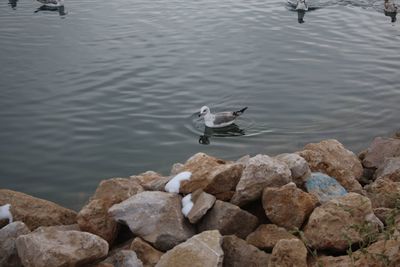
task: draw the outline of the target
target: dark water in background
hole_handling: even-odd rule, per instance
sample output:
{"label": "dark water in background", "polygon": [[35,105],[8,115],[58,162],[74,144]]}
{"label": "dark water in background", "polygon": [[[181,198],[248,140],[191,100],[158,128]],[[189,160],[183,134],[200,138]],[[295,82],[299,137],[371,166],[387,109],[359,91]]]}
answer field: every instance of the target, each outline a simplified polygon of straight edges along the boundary
{"label": "dark water in background", "polygon": [[[400,94],[400,22],[392,23],[383,12],[383,1],[341,1],[313,2],[319,9],[306,13],[304,25],[297,22],[297,14],[282,0],[219,1],[167,0],[144,1],[136,0],[91,1],[85,0],[65,0],[65,17],[50,11],[33,12],[41,5],[31,0],[19,0],[14,11],[6,0],[0,1],[0,187],[13,189],[54,201],[70,208],[79,209],[92,193],[101,179],[127,176],[149,170],[168,174],[172,163],[182,162],[199,150],[224,159],[235,159],[246,154],[264,153],[271,155],[299,150],[307,143],[334,137],[357,153],[366,147],[374,136],[387,135],[399,128]],[[211,137],[209,146],[197,143],[204,129],[194,114],[205,104],[218,111],[250,106],[237,124],[246,135],[230,137]]]}

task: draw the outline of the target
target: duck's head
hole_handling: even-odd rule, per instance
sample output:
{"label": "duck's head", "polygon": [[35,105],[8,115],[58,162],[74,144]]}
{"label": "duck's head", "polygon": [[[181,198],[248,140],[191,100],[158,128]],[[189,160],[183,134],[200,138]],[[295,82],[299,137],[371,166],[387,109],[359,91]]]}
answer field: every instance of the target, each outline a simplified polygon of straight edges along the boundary
{"label": "duck's head", "polygon": [[203,106],[200,110],[199,117],[201,117],[209,113],[210,113],[210,109],[206,106]]}

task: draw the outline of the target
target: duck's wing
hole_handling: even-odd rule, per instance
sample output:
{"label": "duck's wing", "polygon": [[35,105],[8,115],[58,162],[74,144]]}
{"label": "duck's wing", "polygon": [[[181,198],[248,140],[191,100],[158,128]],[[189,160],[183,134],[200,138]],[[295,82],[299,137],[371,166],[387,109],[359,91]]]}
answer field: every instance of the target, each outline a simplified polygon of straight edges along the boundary
{"label": "duck's wing", "polygon": [[237,116],[232,112],[222,112],[214,114],[214,119],[213,124],[215,125],[219,125],[228,123],[234,121]]}

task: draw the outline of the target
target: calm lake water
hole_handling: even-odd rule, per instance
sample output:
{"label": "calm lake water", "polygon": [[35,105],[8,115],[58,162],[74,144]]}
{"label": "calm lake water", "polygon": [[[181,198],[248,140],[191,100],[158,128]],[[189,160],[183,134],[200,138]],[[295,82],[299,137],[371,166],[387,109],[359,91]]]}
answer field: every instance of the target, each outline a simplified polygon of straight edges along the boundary
{"label": "calm lake water", "polygon": [[[41,5],[33,0],[0,1],[0,187],[21,191],[78,210],[93,193],[100,180],[112,177],[125,177],[152,169],[167,175],[173,162],[183,162],[193,154],[200,151],[226,159],[236,159],[246,154],[264,153],[270,155],[299,150],[306,144],[328,138],[336,138],[356,153],[366,148],[374,136],[391,134],[400,127],[400,20],[394,23],[383,13],[383,1],[354,1],[350,0],[308,1],[309,5],[318,9],[306,13],[302,24],[298,23],[298,14],[283,0],[216,0],[115,0],[109,1],[65,0],[65,12],[37,10]],[[228,133],[204,132],[204,126],[195,116],[203,104],[215,111],[231,110],[250,107],[237,122],[237,128]],[[199,144],[199,137],[205,134],[209,145]]]}

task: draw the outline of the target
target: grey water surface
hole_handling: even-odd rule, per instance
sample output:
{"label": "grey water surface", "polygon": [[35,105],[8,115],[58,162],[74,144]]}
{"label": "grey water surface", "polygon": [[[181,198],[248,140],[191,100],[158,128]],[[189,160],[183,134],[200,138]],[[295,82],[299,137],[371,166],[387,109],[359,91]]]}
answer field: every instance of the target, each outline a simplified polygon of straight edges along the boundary
{"label": "grey water surface", "polygon": [[[0,187],[21,191],[78,210],[94,191],[100,180],[112,177],[125,177],[151,169],[168,176],[172,163],[182,162],[198,151],[226,159],[236,159],[247,154],[264,153],[270,155],[299,150],[306,144],[328,138],[336,138],[355,153],[365,149],[374,136],[388,135],[399,128],[400,102],[400,21],[394,22],[383,11],[383,1],[359,0],[308,1],[311,10],[304,14],[304,23],[299,23],[296,11],[283,0],[151,0],[114,0],[110,1],[66,0],[63,10],[41,8],[40,3],[30,0],[0,0]],[[232,110],[249,107],[236,123],[235,127],[226,133],[206,129],[197,116],[202,105],[208,105],[212,111]]]}

